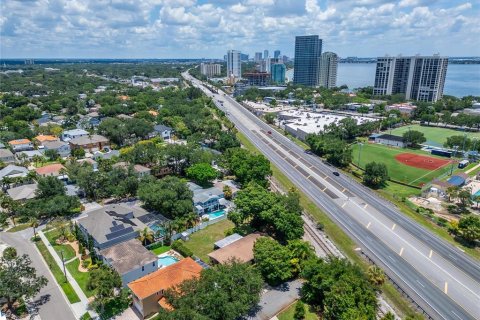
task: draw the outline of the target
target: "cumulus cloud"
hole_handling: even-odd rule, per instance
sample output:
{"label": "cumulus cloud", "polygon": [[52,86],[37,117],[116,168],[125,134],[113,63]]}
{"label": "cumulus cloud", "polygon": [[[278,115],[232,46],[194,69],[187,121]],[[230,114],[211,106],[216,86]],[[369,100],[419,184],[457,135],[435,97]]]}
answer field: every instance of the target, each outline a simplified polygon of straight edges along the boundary
{"label": "cumulus cloud", "polygon": [[226,49],[238,49],[251,54],[255,51],[280,49],[284,54],[293,55],[294,36],[306,34],[318,34],[324,39],[324,49],[337,52],[341,55],[374,56],[386,53],[395,54],[427,53],[438,52],[448,55],[480,55],[480,50],[474,36],[480,32],[479,8],[468,1],[452,4],[445,1],[423,0],[403,0],[399,1],[375,0],[221,0],[214,1],[184,0],[40,0],[21,1],[1,1],[0,30],[0,57],[126,57],[136,58],[149,57],[165,58],[176,57],[222,57]]}

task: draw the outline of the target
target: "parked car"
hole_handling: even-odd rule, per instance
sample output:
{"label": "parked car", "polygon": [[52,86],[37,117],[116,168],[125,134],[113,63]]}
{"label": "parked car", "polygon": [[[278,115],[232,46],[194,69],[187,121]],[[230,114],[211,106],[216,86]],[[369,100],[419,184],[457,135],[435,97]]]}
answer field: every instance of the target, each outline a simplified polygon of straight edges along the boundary
{"label": "parked car", "polygon": [[271,135],[273,133],[269,130],[267,133]]}

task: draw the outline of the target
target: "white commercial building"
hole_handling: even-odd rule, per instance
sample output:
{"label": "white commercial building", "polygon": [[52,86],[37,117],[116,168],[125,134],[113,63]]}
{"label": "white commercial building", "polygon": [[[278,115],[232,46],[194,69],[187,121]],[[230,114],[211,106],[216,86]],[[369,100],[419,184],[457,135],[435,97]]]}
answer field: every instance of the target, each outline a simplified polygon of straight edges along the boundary
{"label": "white commercial building", "polygon": [[320,76],[319,85],[323,87],[329,88],[333,88],[337,86],[337,79],[338,59],[338,55],[332,52],[325,52],[321,54],[320,71]]}
{"label": "white commercial building", "polygon": [[241,52],[236,50],[228,50],[227,55],[227,77],[232,77],[237,79],[241,78]]}
{"label": "white commercial building", "polygon": [[206,76],[210,78],[211,77],[222,74],[221,73],[221,65],[219,64],[213,64],[201,63],[200,68],[200,70],[201,74]]}
{"label": "white commercial building", "polygon": [[338,124],[342,119],[351,118],[357,121],[357,124],[373,121],[378,121],[378,118],[359,116],[354,116],[342,114],[337,114],[326,112],[324,113],[308,112],[296,110],[288,110],[290,111],[280,112],[278,116],[282,127],[288,132],[299,139],[304,140],[308,134],[315,134],[323,132],[325,127],[333,123]]}

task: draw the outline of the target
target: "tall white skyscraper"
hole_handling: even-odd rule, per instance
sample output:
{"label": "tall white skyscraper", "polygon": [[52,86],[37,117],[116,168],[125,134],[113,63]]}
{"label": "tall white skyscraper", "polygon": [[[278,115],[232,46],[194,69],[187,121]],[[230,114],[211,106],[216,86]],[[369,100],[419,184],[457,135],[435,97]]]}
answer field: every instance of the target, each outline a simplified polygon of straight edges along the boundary
{"label": "tall white skyscraper", "polygon": [[373,94],[379,95],[404,94],[406,99],[419,101],[434,102],[442,98],[448,63],[448,58],[437,55],[429,56],[418,56],[401,57],[383,57],[377,58],[375,80]]}
{"label": "tall white skyscraper", "polygon": [[319,85],[328,88],[332,88],[336,87],[338,63],[338,55],[332,52],[325,52],[321,54],[320,69],[320,76]]}
{"label": "tall white skyscraper", "polygon": [[241,52],[237,50],[228,50],[227,53],[227,76],[230,77],[241,78]]}
{"label": "tall white skyscraper", "polygon": [[216,75],[220,75],[221,73],[221,65],[219,64],[213,64],[205,63],[201,63],[200,68],[201,74],[207,76],[207,77],[211,77]]}

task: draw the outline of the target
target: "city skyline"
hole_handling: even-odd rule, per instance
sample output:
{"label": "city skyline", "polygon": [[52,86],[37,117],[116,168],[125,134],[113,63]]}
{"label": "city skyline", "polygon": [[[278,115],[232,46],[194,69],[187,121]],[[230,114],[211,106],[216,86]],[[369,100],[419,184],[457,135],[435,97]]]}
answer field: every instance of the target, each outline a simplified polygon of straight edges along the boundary
{"label": "city skyline", "polygon": [[479,5],[464,1],[404,0],[394,3],[378,0],[349,1],[345,0],[333,2],[311,0],[301,1],[286,0],[236,1],[201,1],[189,0],[173,1],[153,0],[113,2],[109,5],[94,1],[58,1],[46,2],[39,1],[2,1],[1,37],[0,58],[221,58],[227,49],[238,49],[253,56],[254,52],[281,50],[281,54],[293,57],[295,35],[318,34],[326,43],[324,50],[336,52],[340,56],[376,57],[388,54],[394,56],[400,54],[407,55],[440,53],[446,56],[479,56],[480,50],[475,35],[480,32]]}

